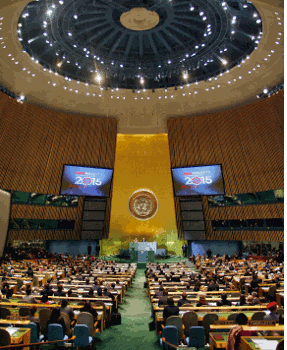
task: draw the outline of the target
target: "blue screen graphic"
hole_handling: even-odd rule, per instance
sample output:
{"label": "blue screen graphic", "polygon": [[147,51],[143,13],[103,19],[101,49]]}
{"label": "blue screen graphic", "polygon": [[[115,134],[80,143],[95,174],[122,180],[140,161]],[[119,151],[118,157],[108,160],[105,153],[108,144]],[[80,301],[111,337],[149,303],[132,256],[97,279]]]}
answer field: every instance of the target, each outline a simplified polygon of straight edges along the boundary
{"label": "blue screen graphic", "polygon": [[61,194],[64,195],[92,196],[109,197],[110,190],[113,172],[113,169],[109,169],[86,167],[65,165],[63,173],[61,189]]}
{"label": "blue screen graphic", "polygon": [[224,186],[222,174],[221,167],[220,165],[210,165],[206,166],[189,167],[181,168],[173,168],[172,173],[174,186],[175,196],[207,195],[217,195],[224,194]]}

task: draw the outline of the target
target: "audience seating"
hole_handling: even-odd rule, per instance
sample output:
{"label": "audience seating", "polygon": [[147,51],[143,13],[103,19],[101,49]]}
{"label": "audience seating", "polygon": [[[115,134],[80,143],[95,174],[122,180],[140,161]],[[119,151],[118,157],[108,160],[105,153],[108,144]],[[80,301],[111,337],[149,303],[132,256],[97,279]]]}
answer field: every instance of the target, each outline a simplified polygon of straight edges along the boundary
{"label": "audience seating", "polygon": [[200,326],[191,326],[189,330],[189,335],[186,339],[186,342],[189,347],[193,347],[197,348],[204,347],[204,335],[205,337],[204,327]]}
{"label": "audience seating", "polygon": [[85,312],[81,312],[77,317],[77,324],[84,324],[88,326],[89,330],[89,336],[94,336],[96,332],[97,326],[98,321],[94,322],[94,317],[89,313]]}
{"label": "audience seating", "polygon": [[184,334],[182,318],[178,316],[171,316],[167,318],[166,322],[166,326],[171,325],[176,326],[178,331],[178,335],[179,341],[181,341],[185,339],[185,334]]}
{"label": "audience seating", "polygon": [[206,340],[209,339],[210,326],[212,323],[213,325],[215,321],[218,321],[218,315],[213,313],[207,313],[203,318],[202,324],[204,328],[205,334],[205,338]]}
{"label": "audience seating", "polygon": [[196,313],[197,312],[191,311],[184,313],[184,314],[182,318],[182,322],[184,326],[184,330],[186,335],[187,335],[191,326],[198,326],[198,317]]}
{"label": "audience seating", "polygon": [[251,320],[263,320],[266,315],[265,312],[257,312],[253,314],[251,318]]}
{"label": "audience seating", "polygon": [[30,322],[30,324],[24,327],[26,328],[30,328],[31,332],[30,338],[30,342],[33,343],[41,342],[44,338],[44,335],[42,335],[38,336],[38,328],[36,324],[32,322]]}
{"label": "audience seating", "polygon": [[39,314],[39,319],[40,329],[42,334],[46,334],[47,332],[47,325],[48,321],[50,318],[52,311],[48,309],[40,309]]}
{"label": "audience seating", "polygon": [[11,311],[8,309],[4,307],[1,307],[0,310],[0,318],[5,319],[8,317],[6,316],[11,316]]}
{"label": "audience seating", "polygon": [[68,336],[63,334],[63,328],[61,325],[57,324],[49,324],[47,333],[48,335],[48,341],[60,340],[64,340],[63,342],[61,342],[57,343],[57,346],[63,346],[68,338]]}
{"label": "audience seating", "polygon": [[0,346],[7,346],[11,344],[11,338],[9,332],[4,329],[0,328]]}
{"label": "audience seating", "polygon": [[163,338],[170,343],[177,346],[179,345],[178,327],[171,325],[167,325],[169,326],[165,326],[162,332],[162,338],[160,338],[160,343],[163,349],[167,349],[168,348],[165,342],[163,342]]}
{"label": "audience seating", "polygon": [[73,346],[78,347],[89,347],[89,346],[92,342],[93,338],[89,334],[89,329],[88,325],[82,324],[76,324],[74,328],[73,333],[75,337],[75,339],[73,343]]}

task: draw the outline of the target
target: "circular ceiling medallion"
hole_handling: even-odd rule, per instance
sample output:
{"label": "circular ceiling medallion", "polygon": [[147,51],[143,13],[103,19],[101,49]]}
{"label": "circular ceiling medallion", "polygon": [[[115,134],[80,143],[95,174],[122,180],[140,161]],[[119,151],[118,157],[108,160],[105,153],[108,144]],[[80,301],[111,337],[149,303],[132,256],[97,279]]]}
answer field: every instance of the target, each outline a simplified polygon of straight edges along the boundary
{"label": "circular ceiling medallion", "polygon": [[138,31],[148,30],[153,28],[157,26],[159,22],[159,15],[154,11],[150,11],[145,8],[134,8],[129,11],[124,13],[120,16],[120,21],[123,26],[131,30]]}
{"label": "circular ceiling medallion", "polygon": [[130,212],[132,216],[139,220],[143,220],[142,221],[150,219],[157,213],[158,207],[158,202],[157,198],[154,193],[148,190],[144,189],[145,190],[140,190],[136,191],[131,195],[129,199],[128,206]]}

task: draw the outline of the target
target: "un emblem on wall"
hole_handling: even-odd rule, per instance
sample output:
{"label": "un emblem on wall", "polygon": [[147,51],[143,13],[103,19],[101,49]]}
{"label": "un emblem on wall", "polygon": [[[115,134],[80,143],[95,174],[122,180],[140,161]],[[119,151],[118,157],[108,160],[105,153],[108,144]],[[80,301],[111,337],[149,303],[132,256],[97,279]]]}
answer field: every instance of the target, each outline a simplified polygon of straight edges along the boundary
{"label": "un emblem on wall", "polygon": [[128,204],[129,210],[132,216],[139,220],[147,220],[151,218],[157,213],[158,207],[158,202],[156,196],[151,191],[147,190],[139,190],[137,191],[136,191],[130,196]]}

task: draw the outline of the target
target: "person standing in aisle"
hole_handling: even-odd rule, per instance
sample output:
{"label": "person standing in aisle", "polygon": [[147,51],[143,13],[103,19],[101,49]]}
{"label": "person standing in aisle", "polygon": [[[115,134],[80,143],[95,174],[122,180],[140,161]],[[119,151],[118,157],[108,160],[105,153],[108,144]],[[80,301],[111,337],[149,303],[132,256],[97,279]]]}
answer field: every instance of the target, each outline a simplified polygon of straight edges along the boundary
{"label": "person standing in aisle", "polygon": [[206,252],[208,259],[210,259],[212,255],[212,250],[211,252],[210,247]]}
{"label": "person standing in aisle", "polygon": [[100,249],[100,245],[97,245],[96,248],[96,256],[99,257]]}
{"label": "person standing in aisle", "polygon": [[87,250],[88,251],[88,255],[91,255],[92,248],[90,244],[89,243]]}
{"label": "person standing in aisle", "polygon": [[187,255],[187,247],[185,243],[182,247],[183,257],[186,257]]}

